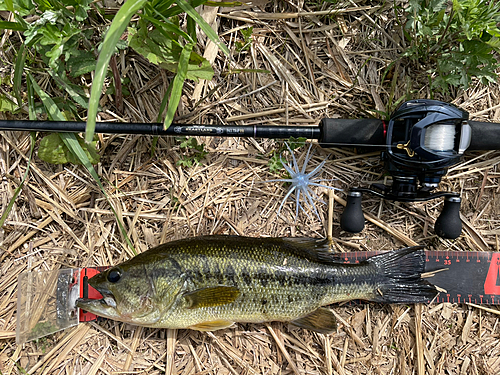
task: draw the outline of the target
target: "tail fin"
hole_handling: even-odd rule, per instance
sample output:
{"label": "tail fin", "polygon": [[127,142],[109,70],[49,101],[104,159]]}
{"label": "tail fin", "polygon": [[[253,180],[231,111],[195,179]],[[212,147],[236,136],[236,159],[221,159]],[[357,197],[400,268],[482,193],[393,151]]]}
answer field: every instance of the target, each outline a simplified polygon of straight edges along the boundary
{"label": "tail fin", "polygon": [[421,278],[425,265],[425,253],[422,246],[414,246],[381,254],[367,259],[366,262],[377,268],[377,274],[381,277],[378,288],[374,296],[371,300],[375,302],[394,303],[415,303],[428,302],[434,298],[438,293],[437,289],[427,281]]}

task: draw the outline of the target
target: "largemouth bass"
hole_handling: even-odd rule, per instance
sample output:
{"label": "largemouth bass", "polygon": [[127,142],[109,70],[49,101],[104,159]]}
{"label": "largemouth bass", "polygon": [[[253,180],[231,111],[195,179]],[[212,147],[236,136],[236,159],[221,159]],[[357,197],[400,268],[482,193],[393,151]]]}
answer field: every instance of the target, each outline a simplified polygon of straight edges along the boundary
{"label": "largemouth bass", "polygon": [[355,265],[342,264],[328,249],[327,240],[283,238],[253,238],[233,236],[205,236],[176,241],[160,245],[91,278],[88,283],[100,292],[104,298],[99,300],[79,299],[76,306],[100,316],[141,326],[169,328],[188,328],[207,331],[229,327],[236,322],[255,322],[278,321],[289,322],[300,327],[329,334],[337,329],[333,312],[323,307],[336,302],[358,299],[390,303],[426,302],[437,296],[436,288],[421,278],[425,257],[422,247],[407,248],[377,255]]}

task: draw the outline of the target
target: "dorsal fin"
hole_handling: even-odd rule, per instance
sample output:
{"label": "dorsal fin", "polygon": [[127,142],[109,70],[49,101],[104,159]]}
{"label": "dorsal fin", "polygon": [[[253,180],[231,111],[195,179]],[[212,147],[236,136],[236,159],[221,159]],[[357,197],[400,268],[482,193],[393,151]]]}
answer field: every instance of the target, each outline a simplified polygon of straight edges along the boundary
{"label": "dorsal fin", "polygon": [[330,241],[327,239],[299,238],[279,238],[276,240],[281,240],[289,251],[296,255],[318,263],[331,264],[337,264],[342,262],[336,253],[330,250]]}

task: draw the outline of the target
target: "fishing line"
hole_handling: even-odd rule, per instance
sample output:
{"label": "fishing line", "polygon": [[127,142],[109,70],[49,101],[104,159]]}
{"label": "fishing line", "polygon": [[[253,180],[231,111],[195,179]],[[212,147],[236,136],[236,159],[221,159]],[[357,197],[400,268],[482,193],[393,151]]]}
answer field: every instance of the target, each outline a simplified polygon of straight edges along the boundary
{"label": "fishing line", "polygon": [[455,126],[451,124],[436,124],[428,127],[426,129],[424,141],[424,146],[429,149],[437,151],[449,151],[453,150],[455,142]]}

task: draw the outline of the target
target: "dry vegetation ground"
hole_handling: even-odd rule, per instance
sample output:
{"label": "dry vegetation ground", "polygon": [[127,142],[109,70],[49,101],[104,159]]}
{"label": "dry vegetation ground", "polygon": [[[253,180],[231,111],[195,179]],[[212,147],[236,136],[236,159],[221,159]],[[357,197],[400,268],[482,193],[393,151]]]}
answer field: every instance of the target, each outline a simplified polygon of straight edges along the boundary
{"label": "dry vegetation ground", "polygon": [[[374,304],[334,307],[339,319],[338,333],[328,337],[275,322],[268,325],[239,324],[234,328],[207,334],[188,330],[145,329],[112,321],[85,324],[21,346],[15,344],[17,276],[23,271],[117,264],[130,256],[108,204],[84,168],[72,165],[52,166],[34,158],[27,183],[0,233],[0,368],[3,374],[25,373],[36,374],[261,374],[496,374],[500,372],[499,314],[464,305],[388,306]],[[409,98],[430,98],[429,80],[419,66],[397,57],[406,48],[393,8],[399,1],[374,6],[367,2],[350,1],[337,6],[327,3],[258,0],[249,9],[207,8],[200,10],[231,48],[242,37],[238,29],[254,26],[250,49],[228,60],[200,37],[199,48],[212,61],[217,74],[211,82],[187,83],[177,120],[185,123],[290,124],[315,125],[324,117],[358,117],[393,111],[391,104],[405,95]],[[152,136],[100,136],[102,160],[97,168],[138,252],[163,242],[203,234],[236,234],[252,236],[297,236],[324,237],[328,230],[328,205],[317,203],[322,220],[301,214],[298,224],[294,226],[294,205],[286,204],[281,217],[276,217],[277,209],[287,190],[278,183],[261,183],[277,176],[271,174],[266,163],[277,142],[270,140],[198,138],[210,152],[201,165],[186,169],[175,165],[182,152],[172,139],[161,138],[152,158]],[[365,198],[363,208],[393,232],[369,222],[361,234],[351,235],[341,232],[338,223],[342,207],[337,199],[333,208],[333,235],[338,238],[340,251],[402,248],[410,239],[435,250],[498,251],[500,151],[469,154],[463,163],[451,169],[440,188],[462,193],[464,230],[460,238],[451,242],[435,236],[432,228],[442,206],[441,200],[423,204],[398,204]],[[117,57],[119,73],[130,78],[131,96],[125,98],[121,113],[114,97],[103,96],[101,120],[154,121],[170,77],[130,50]],[[332,179],[333,186],[346,188],[381,180],[384,173],[377,153],[357,155],[352,149],[316,149],[311,168],[328,156],[322,177]],[[26,169],[30,138],[27,133],[4,132],[0,134],[0,199],[3,212]],[[473,120],[500,121],[500,87],[476,85],[465,92],[455,92],[452,97],[433,92],[434,98],[450,101],[470,112]],[[44,76],[38,75],[42,87],[56,97],[65,95],[47,84]],[[245,72],[241,69],[266,69],[271,73]],[[3,55],[3,61],[14,61],[13,56]],[[295,155],[303,158],[305,152],[302,148]],[[320,12],[337,8],[330,14]]]}

